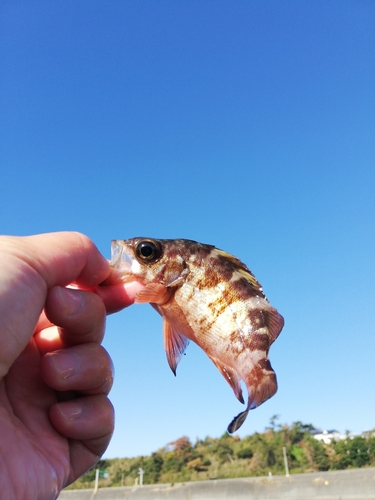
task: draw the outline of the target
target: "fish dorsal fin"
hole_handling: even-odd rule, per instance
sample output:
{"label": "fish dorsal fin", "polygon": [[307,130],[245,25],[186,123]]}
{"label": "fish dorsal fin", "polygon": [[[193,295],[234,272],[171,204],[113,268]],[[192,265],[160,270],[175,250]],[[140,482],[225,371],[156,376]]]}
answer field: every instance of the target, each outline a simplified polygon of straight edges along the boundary
{"label": "fish dorsal fin", "polygon": [[276,309],[270,307],[270,310],[265,310],[263,311],[266,316],[266,323],[270,333],[270,345],[276,340],[282,329],[284,325],[284,318],[278,313]]}
{"label": "fish dorsal fin", "polygon": [[154,303],[160,305],[165,304],[169,300],[170,296],[173,291],[162,284],[156,283],[149,283],[136,294],[135,303]]}
{"label": "fish dorsal fin", "polygon": [[263,291],[262,287],[253,274],[243,262],[234,256],[220,249],[216,249],[217,253],[229,261],[234,267],[237,272],[248,282],[256,294],[262,296],[260,297],[266,298]]}
{"label": "fish dorsal fin", "polygon": [[210,358],[232,388],[234,393],[239,401],[242,403],[244,403],[240,382],[240,378],[234,370],[228,366],[224,364],[216,358],[212,356],[209,356]]}
{"label": "fish dorsal fin", "polygon": [[256,293],[258,295],[266,299],[264,292],[262,287],[255,277],[250,271],[249,269],[245,267],[246,268],[241,268],[237,269],[237,270],[242,277],[248,281],[253,289]]}
{"label": "fish dorsal fin", "polygon": [[176,375],[177,366],[187,347],[190,341],[182,334],[175,329],[167,320],[163,319],[163,325],[164,347],[166,352],[168,363],[174,375]]}

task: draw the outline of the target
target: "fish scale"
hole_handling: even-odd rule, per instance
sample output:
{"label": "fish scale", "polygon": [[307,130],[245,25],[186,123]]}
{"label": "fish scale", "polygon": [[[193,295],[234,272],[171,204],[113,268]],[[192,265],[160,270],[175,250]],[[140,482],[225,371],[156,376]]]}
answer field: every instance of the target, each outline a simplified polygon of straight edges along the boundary
{"label": "fish scale", "polygon": [[139,237],[126,240],[113,240],[112,245],[112,275],[105,284],[136,281],[144,285],[136,297],[137,303],[150,303],[163,318],[164,345],[169,365],[174,373],[190,339],[200,346],[217,367],[232,388],[237,398],[244,403],[240,381],[244,380],[248,393],[248,403],[246,409],[234,418],[228,427],[228,432],[235,432],[244,422],[250,410],[258,406],[275,394],[277,387],[276,376],[268,359],[269,349],[280,333],[284,324],[283,317],[269,303],[260,284],[245,264],[232,255],[211,245],[206,245],[190,240],[179,239],[173,240]]}

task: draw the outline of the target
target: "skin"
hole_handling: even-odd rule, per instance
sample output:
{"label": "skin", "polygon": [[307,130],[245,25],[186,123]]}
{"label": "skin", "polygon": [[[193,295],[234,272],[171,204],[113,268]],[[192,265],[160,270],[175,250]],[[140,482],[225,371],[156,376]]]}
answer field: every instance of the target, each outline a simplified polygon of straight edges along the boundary
{"label": "skin", "polygon": [[[28,237],[0,237],[0,485],[1,497],[10,500],[48,500],[57,498],[60,491],[95,464],[108,446],[114,427],[114,410],[107,396],[113,383],[113,367],[109,355],[100,344],[104,336],[106,314],[117,311],[131,304],[142,285],[136,283],[99,287],[111,274],[109,264],[87,237],[78,233],[54,233]],[[64,287],[74,282],[74,289]]]}

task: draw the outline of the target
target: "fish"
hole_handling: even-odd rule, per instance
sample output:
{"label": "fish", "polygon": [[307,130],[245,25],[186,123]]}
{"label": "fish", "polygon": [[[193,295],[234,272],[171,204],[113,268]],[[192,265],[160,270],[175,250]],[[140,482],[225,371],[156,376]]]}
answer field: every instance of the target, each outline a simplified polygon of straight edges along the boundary
{"label": "fish", "polygon": [[113,240],[111,244],[111,259],[112,275],[104,284],[137,281],[144,286],[136,295],[135,303],[149,303],[163,317],[163,330],[164,346],[168,363],[172,371],[176,376],[176,369],[190,341],[196,343],[209,357],[229,384],[238,400],[244,404],[241,381],[245,384],[248,393],[247,408],[232,419],[227,429],[231,434],[237,431],[244,422],[250,410],[254,409],[274,395],[277,390],[277,378],[268,358],[270,347],[280,333],[284,325],[284,319],[270,304],[255,276],[243,262],[234,256],[213,246],[186,239],[157,239],[145,237],[137,237],[125,240]]}

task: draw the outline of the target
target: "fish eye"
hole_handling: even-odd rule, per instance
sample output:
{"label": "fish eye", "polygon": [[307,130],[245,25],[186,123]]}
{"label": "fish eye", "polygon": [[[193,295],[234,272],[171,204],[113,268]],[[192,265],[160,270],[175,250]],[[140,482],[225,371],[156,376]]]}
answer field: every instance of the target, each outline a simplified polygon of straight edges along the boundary
{"label": "fish eye", "polygon": [[149,263],[155,262],[160,259],[162,254],[162,250],[160,244],[154,241],[150,240],[141,240],[137,245],[135,249],[136,255],[138,259],[144,262]]}

